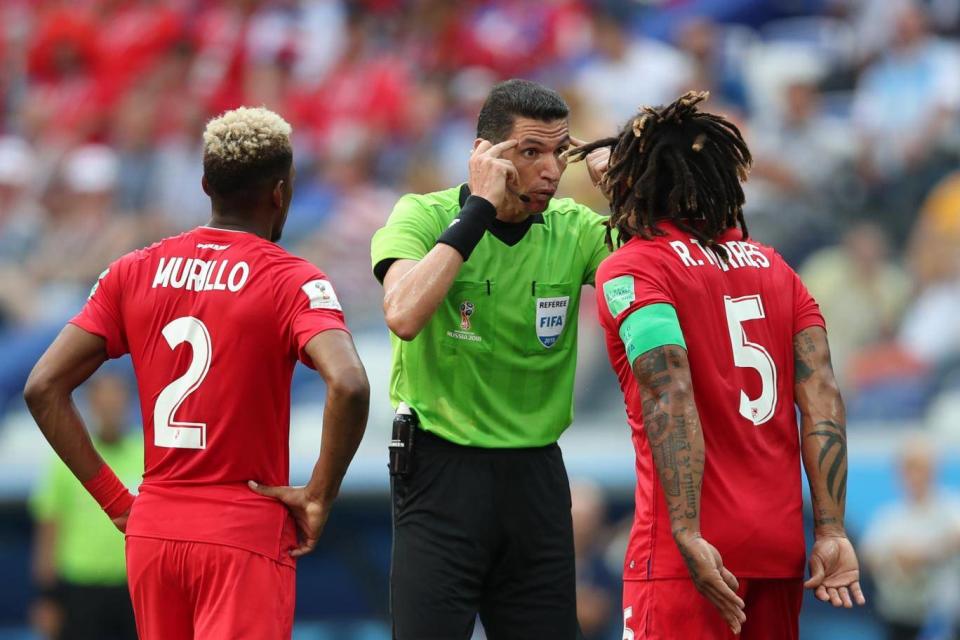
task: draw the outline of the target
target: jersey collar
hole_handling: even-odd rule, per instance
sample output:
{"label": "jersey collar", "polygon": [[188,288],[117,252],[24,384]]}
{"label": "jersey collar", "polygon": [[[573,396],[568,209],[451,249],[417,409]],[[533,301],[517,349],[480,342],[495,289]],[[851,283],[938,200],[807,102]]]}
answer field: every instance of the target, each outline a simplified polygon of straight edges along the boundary
{"label": "jersey collar", "polygon": [[[542,213],[538,213],[530,216],[522,223],[501,223],[507,225],[524,225],[528,219],[531,224],[545,224],[545,220]],[[459,204],[462,209],[467,199],[471,194],[468,184],[465,183],[461,185],[459,195]]]}
{"label": "jersey collar", "polygon": [[[508,246],[513,246],[519,243],[525,236],[533,224],[546,224],[542,214],[535,214],[527,217],[523,222],[513,223],[505,222],[495,218],[491,223],[489,229],[490,234]],[[463,184],[460,190],[460,205],[461,209],[470,195],[469,185]]]}

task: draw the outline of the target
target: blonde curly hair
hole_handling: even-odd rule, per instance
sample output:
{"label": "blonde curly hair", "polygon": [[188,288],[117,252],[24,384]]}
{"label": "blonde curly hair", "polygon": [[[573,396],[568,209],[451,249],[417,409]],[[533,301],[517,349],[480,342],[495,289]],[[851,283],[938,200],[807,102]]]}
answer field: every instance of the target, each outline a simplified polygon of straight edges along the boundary
{"label": "blonde curly hair", "polygon": [[208,122],[203,135],[204,150],[203,155],[204,172],[210,185],[221,195],[234,191],[243,190],[267,178],[281,177],[289,168],[292,161],[292,148],[290,138],[292,127],[279,114],[262,107],[240,107],[224,113]]}

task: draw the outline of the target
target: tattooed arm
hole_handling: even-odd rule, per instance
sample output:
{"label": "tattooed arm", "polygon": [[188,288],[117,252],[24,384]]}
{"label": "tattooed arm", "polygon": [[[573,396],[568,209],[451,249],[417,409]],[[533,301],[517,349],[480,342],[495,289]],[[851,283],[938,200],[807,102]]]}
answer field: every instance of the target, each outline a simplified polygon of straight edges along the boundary
{"label": "tattooed arm", "polygon": [[814,514],[816,540],[810,559],[811,578],[804,585],[815,590],[817,597],[836,606],[852,607],[853,603],[865,604],[859,582],[859,569],[855,552],[845,533],[844,518],[847,474],[847,450],[845,410],[833,372],[826,332],[822,327],[809,327],[794,336],[795,374],[795,398],[801,414],[801,452],[809,484]]}
{"label": "tattooed arm", "polygon": [[638,383],[643,410],[643,423],[669,511],[673,535],[696,587],[719,611],[735,633],[739,633],[742,624],[745,620],[743,600],[736,595],[737,579],[723,565],[719,552],[700,535],[700,509],[701,487],[705,458],[705,445],[695,402],[686,349],[676,345],[666,345],[651,349],[637,357],[633,364],[633,371]]}

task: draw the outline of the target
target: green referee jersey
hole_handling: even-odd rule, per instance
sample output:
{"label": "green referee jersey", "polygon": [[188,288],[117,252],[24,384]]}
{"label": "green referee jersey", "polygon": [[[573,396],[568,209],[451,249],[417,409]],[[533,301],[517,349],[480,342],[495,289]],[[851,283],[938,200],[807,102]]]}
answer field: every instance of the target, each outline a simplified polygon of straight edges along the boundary
{"label": "green referee jersey", "polygon": [[[57,525],[55,563],[59,577],[73,584],[103,586],[124,585],[126,581],[124,538],[94,499],[59,458],[54,458],[35,493],[31,496],[30,507],[34,518],[39,521],[52,521]],[[125,436],[117,442],[109,444],[94,438],[95,448],[124,484],[134,492],[139,485],[144,470],[142,437],[138,434]]]}
{"label": "green referee jersey", "polygon": [[[576,362],[577,322],[582,285],[593,284],[597,266],[606,257],[604,217],[564,197],[552,200],[544,212],[531,218],[532,223],[518,241],[509,243],[488,231],[463,266],[438,310],[415,339],[406,343],[392,334],[391,400],[394,406],[403,401],[416,410],[423,428],[455,443],[490,448],[517,448],[543,446],[555,442],[573,419],[573,386]],[[392,259],[422,259],[434,246],[438,237],[457,215],[469,192],[465,185],[424,195],[404,195],[398,202],[385,226],[374,235],[371,249],[373,265]]]}

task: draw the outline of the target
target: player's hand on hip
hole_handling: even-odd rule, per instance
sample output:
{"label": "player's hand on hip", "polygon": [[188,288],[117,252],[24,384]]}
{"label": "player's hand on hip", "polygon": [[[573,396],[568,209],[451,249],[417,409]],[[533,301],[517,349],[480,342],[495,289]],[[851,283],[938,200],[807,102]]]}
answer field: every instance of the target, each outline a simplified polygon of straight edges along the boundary
{"label": "player's hand on hip", "polygon": [[496,207],[500,207],[503,203],[508,183],[518,184],[519,175],[516,168],[512,162],[501,157],[502,153],[518,144],[518,140],[510,139],[494,145],[486,140],[482,140],[473,151],[469,161],[469,186],[471,194],[484,198]]}
{"label": "player's hand on hip", "polygon": [[124,513],[116,517],[111,519],[111,521],[121,533],[125,533],[126,528],[131,509],[128,508]]}
{"label": "player's hand on hip", "polygon": [[816,597],[823,602],[829,602],[836,607],[852,608],[854,603],[862,606],[866,602],[859,583],[859,566],[855,551],[849,539],[843,535],[823,535],[817,537],[810,556],[809,563],[811,577],[803,584],[806,588],[815,590]]}
{"label": "player's hand on hip", "polygon": [[[585,159],[589,175],[594,186],[599,186],[601,180],[608,170],[611,151],[610,147],[601,147],[590,152]],[[578,138],[571,136],[570,141],[573,148],[583,146],[586,142]]]}
{"label": "player's hand on hip", "polygon": [[248,486],[258,494],[278,500],[287,506],[294,518],[298,529],[299,545],[289,553],[293,557],[300,557],[313,551],[321,535],[329,516],[330,504],[311,497],[304,486],[296,487],[289,486],[275,487],[265,486],[249,480]]}
{"label": "player's hand on hip", "polygon": [[719,551],[698,534],[676,537],[677,544],[696,588],[705,597],[715,606],[735,634],[739,634],[746,617],[744,612],[745,602],[736,594],[739,584],[735,576],[723,566],[722,559]]}

